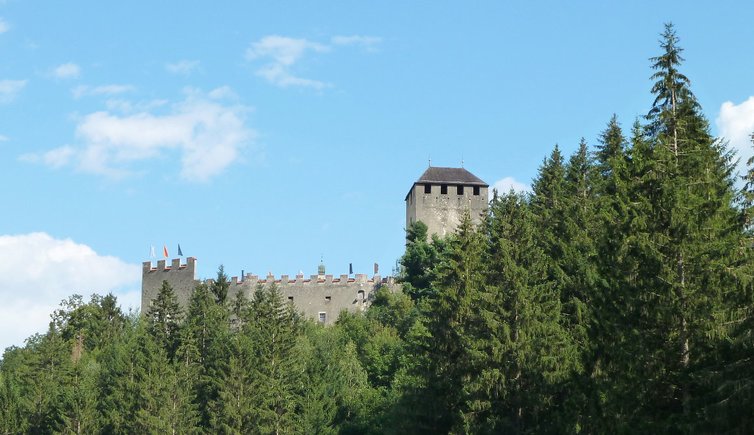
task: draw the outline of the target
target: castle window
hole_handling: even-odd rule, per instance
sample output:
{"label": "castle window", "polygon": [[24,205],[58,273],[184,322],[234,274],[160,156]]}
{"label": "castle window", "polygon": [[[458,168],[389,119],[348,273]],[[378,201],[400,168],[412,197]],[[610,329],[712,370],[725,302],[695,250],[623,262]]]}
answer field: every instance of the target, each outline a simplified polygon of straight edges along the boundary
{"label": "castle window", "polygon": [[294,301],[294,297],[292,296],[288,296],[288,301],[292,303]]}
{"label": "castle window", "polygon": [[426,184],[425,186],[424,184],[424,193],[426,194],[430,194],[431,192],[431,186],[430,184]]}
{"label": "castle window", "polygon": [[458,186],[457,187],[457,194],[459,195],[463,195],[464,193],[464,186],[460,185]]}
{"label": "castle window", "polygon": [[478,186],[474,186],[473,189],[473,195],[477,196],[480,195],[480,187]]}
{"label": "castle window", "polygon": [[318,315],[318,321],[321,323],[325,323],[326,321],[327,316],[326,312],[319,312]]}
{"label": "castle window", "polygon": [[441,194],[447,194],[448,188],[448,186],[443,184],[442,186],[441,184]]}
{"label": "castle window", "polygon": [[325,296],[325,301],[327,302],[331,302],[331,296]]}
{"label": "castle window", "polygon": [[359,302],[363,302],[365,298],[365,294],[364,290],[359,290],[357,294],[357,299]]}

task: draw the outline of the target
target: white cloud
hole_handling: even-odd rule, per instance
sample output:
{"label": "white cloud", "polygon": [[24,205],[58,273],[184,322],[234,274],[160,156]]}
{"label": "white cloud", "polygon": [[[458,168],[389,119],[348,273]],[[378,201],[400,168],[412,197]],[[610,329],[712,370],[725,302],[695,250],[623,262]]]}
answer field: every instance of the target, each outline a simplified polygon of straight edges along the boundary
{"label": "white cloud", "polygon": [[124,113],[147,112],[152,110],[169,104],[169,100],[160,99],[145,101],[133,102],[122,99],[106,99],[105,104],[108,110]]}
{"label": "white cloud", "polygon": [[26,80],[0,80],[0,103],[8,103],[12,101],[15,97],[25,86],[27,82]]}
{"label": "white cloud", "polygon": [[338,36],[331,37],[331,43],[335,45],[349,46],[356,45],[364,47],[370,50],[375,48],[373,47],[381,43],[382,38],[378,37],[358,35],[342,35]]}
{"label": "white cloud", "polygon": [[64,146],[39,154],[35,154],[33,153],[21,155],[18,159],[31,163],[41,163],[54,168],[59,168],[68,164],[76,153],[76,150],[70,146]]}
{"label": "white cloud", "polygon": [[329,85],[325,82],[296,76],[291,70],[296,63],[308,52],[322,53],[331,50],[328,46],[307,40],[280,36],[276,35],[271,35],[251,44],[246,53],[247,60],[253,61],[264,59],[269,61],[257,69],[256,73],[271,83],[281,87],[297,86],[321,89]]}
{"label": "white cloud", "polygon": [[74,98],[80,98],[84,96],[111,96],[133,91],[134,87],[130,85],[112,84],[96,86],[93,87],[84,85],[76,86],[72,91]]}
{"label": "white cloud", "polygon": [[240,156],[240,149],[254,138],[254,132],[245,126],[244,120],[247,109],[243,106],[223,104],[219,99],[231,93],[230,89],[219,88],[206,95],[194,90],[188,90],[184,100],[171,106],[166,114],[156,114],[145,111],[124,115],[101,111],[84,116],[77,125],[76,135],[82,144],[74,147],[65,146],[40,154],[23,155],[22,160],[44,163],[55,168],[71,163],[80,171],[118,178],[131,174],[132,167],[135,163],[157,157],[165,153],[176,152],[182,157],[180,175],[184,180],[203,182],[221,173]]}
{"label": "white cloud", "polygon": [[493,190],[497,190],[498,194],[507,194],[512,190],[517,193],[527,193],[531,192],[531,187],[514,179],[513,177],[506,177],[502,179],[495,182],[492,187],[488,192],[491,200],[493,194]]}
{"label": "white cloud", "polygon": [[189,75],[198,69],[200,62],[195,60],[183,60],[173,63],[165,63],[165,69],[169,72],[173,74],[185,75]]}
{"label": "white cloud", "polygon": [[6,136],[2,135],[0,135],[0,142],[4,142],[9,140],[10,139]]}
{"label": "white cloud", "polygon": [[115,257],[100,255],[88,246],[66,239],[56,239],[45,233],[31,233],[29,234],[0,236],[0,297],[3,302],[0,306],[0,351],[10,345],[23,345],[23,340],[35,333],[45,331],[50,320],[50,315],[58,306],[60,301],[75,293],[84,295],[87,300],[91,293],[105,294],[111,292],[118,296],[122,306],[138,308],[139,301],[140,266],[127,263]]}
{"label": "white cloud", "polygon": [[8,24],[1,18],[0,19],[0,34],[7,32],[10,28]]}
{"label": "white cloud", "polygon": [[737,105],[729,101],[724,102],[721,106],[719,114],[716,120],[719,135],[729,141],[731,147],[736,150],[739,157],[741,165],[745,165],[746,161],[754,154],[754,145],[751,140],[751,136],[754,131],[754,96],[751,96],[745,101]]}
{"label": "white cloud", "polygon": [[61,79],[78,78],[81,72],[80,67],[74,63],[70,62],[68,63],[62,64],[53,69],[52,73],[54,77]]}

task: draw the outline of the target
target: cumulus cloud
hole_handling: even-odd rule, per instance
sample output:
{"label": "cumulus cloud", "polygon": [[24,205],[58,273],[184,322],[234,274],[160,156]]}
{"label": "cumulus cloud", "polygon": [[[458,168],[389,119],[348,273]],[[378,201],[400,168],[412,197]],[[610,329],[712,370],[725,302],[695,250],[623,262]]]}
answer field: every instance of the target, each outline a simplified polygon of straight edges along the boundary
{"label": "cumulus cloud", "polygon": [[174,63],[165,63],[165,69],[169,72],[173,74],[184,75],[189,75],[198,69],[200,62],[195,60],[181,60]]}
{"label": "cumulus cloud", "polygon": [[72,93],[75,98],[80,98],[86,96],[109,96],[121,94],[133,91],[134,87],[130,85],[114,84],[110,84],[106,85],[94,86],[81,85],[73,88]]}
{"label": "cumulus cloud", "polygon": [[219,174],[240,157],[240,149],[254,138],[254,132],[246,127],[244,120],[247,108],[236,104],[226,104],[220,99],[229,95],[230,89],[220,88],[206,95],[196,90],[188,90],[184,100],[170,106],[166,114],[157,114],[146,111],[123,115],[104,111],[89,114],[80,119],[76,129],[76,135],[80,142],[78,146],[65,146],[39,154],[26,154],[20,158],[26,161],[39,162],[55,167],[74,165],[80,171],[117,178],[129,175],[134,164],[171,152],[180,154],[181,160],[180,176],[185,180],[203,182]]}
{"label": "cumulus cloud", "polygon": [[0,80],[0,103],[8,103],[12,101],[15,97],[26,85],[27,81],[25,80]]}
{"label": "cumulus cloud", "polygon": [[52,72],[53,76],[59,79],[63,79],[76,78],[80,76],[81,70],[77,64],[69,62],[69,63],[62,64],[54,68]]}
{"label": "cumulus cloud", "polygon": [[512,190],[517,193],[527,193],[531,192],[531,187],[514,179],[513,177],[506,177],[502,179],[495,182],[489,192],[490,200],[493,194],[493,190],[497,190],[498,194],[507,194]]}
{"label": "cumulus cloud", "polygon": [[341,35],[339,36],[335,36],[331,38],[331,43],[335,45],[350,46],[355,45],[364,47],[369,50],[374,49],[375,46],[381,43],[382,39],[380,37],[357,35]]}
{"label": "cumulus cloud", "polygon": [[330,50],[329,46],[307,40],[287,37],[276,35],[271,35],[251,44],[246,53],[246,58],[251,61],[266,60],[267,62],[257,69],[256,73],[271,83],[281,87],[297,86],[321,89],[329,85],[325,82],[296,76],[292,71],[294,65],[308,52],[322,53]]}
{"label": "cumulus cloud", "polygon": [[1,18],[0,19],[0,34],[7,32],[10,29],[8,24]]}
{"label": "cumulus cloud", "polygon": [[45,331],[50,320],[49,316],[62,300],[73,294],[81,294],[86,297],[93,293],[105,294],[112,291],[124,307],[139,308],[139,298],[140,266],[127,263],[115,257],[97,254],[91,247],[66,239],[57,239],[45,233],[31,233],[29,234],[0,236],[0,296],[3,302],[0,306],[0,349],[13,345],[22,345],[24,339],[35,333]]}
{"label": "cumulus cloud", "polygon": [[751,96],[745,101],[737,105],[730,101],[727,101],[722,104],[716,121],[719,135],[729,141],[730,145],[737,151],[741,164],[745,164],[746,160],[754,153],[751,136],[754,131],[754,96]]}

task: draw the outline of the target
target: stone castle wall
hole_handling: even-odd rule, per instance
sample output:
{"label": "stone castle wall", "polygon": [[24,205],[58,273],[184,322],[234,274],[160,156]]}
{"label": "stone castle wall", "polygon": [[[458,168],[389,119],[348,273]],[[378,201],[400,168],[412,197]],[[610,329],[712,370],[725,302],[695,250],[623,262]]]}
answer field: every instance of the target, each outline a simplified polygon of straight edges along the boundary
{"label": "stone castle wall", "polygon": [[152,261],[143,262],[141,302],[141,312],[146,313],[151,303],[156,297],[162,285],[162,281],[167,281],[171,285],[175,292],[181,307],[187,307],[191,293],[199,282],[196,276],[196,258],[187,256],[185,264],[180,264],[180,259],[173,259],[169,267],[164,260],[158,260],[156,268],[152,266]]}
{"label": "stone castle wall", "polygon": [[[357,274],[353,277],[342,275],[336,278],[332,275],[312,275],[306,279],[301,273],[292,278],[283,274],[279,279],[269,274],[264,280],[253,274],[248,274],[240,279],[236,277],[231,278],[228,296],[233,299],[241,291],[250,300],[258,286],[267,286],[276,285],[284,299],[293,303],[298,310],[308,317],[329,325],[335,321],[342,310],[357,312],[366,309],[374,298],[374,292],[381,286],[387,286],[395,292],[399,287],[391,277],[383,278],[378,274],[370,278],[365,274]],[[179,259],[173,259],[170,267],[167,267],[164,260],[158,261],[156,268],[152,267],[152,261],[143,262],[142,295],[141,312],[146,313],[152,301],[157,295],[164,279],[169,283],[177,295],[179,304],[185,309],[188,305],[192,291],[201,282],[195,278],[196,258],[188,257],[182,266]]]}
{"label": "stone castle wall", "polygon": [[[488,187],[478,186],[478,194],[474,196],[474,186],[463,185],[463,193],[458,194],[458,185],[446,184],[446,193],[442,193],[442,184],[436,184],[415,184],[406,198],[406,228],[418,220],[424,222],[428,228],[428,235],[436,234],[441,237],[449,235],[457,228],[464,213],[468,210],[475,225],[481,223],[482,215],[486,212],[488,205]],[[426,194],[424,188],[429,185],[430,192]]]}

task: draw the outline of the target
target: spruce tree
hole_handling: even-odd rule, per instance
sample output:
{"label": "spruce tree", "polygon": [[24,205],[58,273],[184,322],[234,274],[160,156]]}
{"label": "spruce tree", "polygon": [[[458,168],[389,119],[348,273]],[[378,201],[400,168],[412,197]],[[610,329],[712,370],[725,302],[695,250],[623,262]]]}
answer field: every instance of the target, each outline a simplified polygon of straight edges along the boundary
{"label": "spruce tree", "polygon": [[486,385],[476,405],[480,411],[487,409],[485,418],[477,429],[484,432],[540,432],[544,431],[567,432],[574,430],[552,411],[563,405],[562,384],[578,370],[580,365],[578,350],[563,318],[560,297],[554,282],[549,277],[549,260],[544,250],[537,242],[538,222],[525,198],[518,194],[510,193],[492,200],[489,230],[490,235],[487,259],[489,271],[482,301],[478,306],[488,338],[485,343],[487,358],[476,383],[480,386]]}
{"label": "spruce tree", "polygon": [[177,363],[181,364],[184,372],[193,373],[194,393],[200,417],[200,425],[206,428],[211,427],[212,418],[218,407],[220,384],[223,374],[227,369],[227,356],[230,352],[230,338],[229,313],[226,308],[217,303],[215,297],[206,284],[202,283],[195,288],[192,294],[187,312],[186,319],[181,326],[180,341],[175,359]]}
{"label": "spruce tree", "polygon": [[419,406],[420,415],[415,430],[430,432],[460,431],[472,423],[474,413],[470,390],[473,378],[477,375],[483,361],[480,347],[482,338],[478,330],[477,309],[476,305],[484,279],[482,257],[485,245],[481,233],[475,228],[467,212],[463,217],[454,235],[450,237],[438,269],[435,285],[437,293],[430,303],[425,322],[428,335],[420,341],[420,349],[428,366],[420,368],[425,379],[423,395],[425,399]]}
{"label": "spruce tree", "polygon": [[428,226],[421,221],[417,221],[406,230],[406,250],[400,261],[401,267],[401,279],[405,293],[416,299],[433,296],[435,292],[432,285],[436,279],[436,268],[444,246],[444,241],[435,236],[428,238]]}
{"label": "spruce tree", "polygon": [[171,359],[177,349],[179,328],[182,318],[182,311],[178,302],[177,297],[172,287],[167,281],[163,280],[161,287],[156,297],[152,302],[147,313],[148,329],[156,341],[167,353]]}
{"label": "spruce tree", "polygon": [[210,285],[210,290],[214,296],[216,301],[219,305],[224,306],[226,302],[230,285],[230,283],[227,274],[225,274],[223,265],[220,265],[218,269],[216,278]]}
{"label": "spruce tree", "polygon": [[252,398],[250,411],[257,430],[264,433],[286,433],[295,431],[297,421],[296,413],[300,405],[299,396],[303,373],[303,365],[297,350],[297,345],[300,334],[300,321],[292,306],[284,301],[278,289],[274,286],[260,287],[255,292],[244,328],[244,333],[249,339],[253,347],[252,357],[250,361]]}
{"label": "spruce tree", "polygon": [[629,362],[615,358],[618,400],[613,400],[614,412],[625,417],[626,428],[654,431],[693,427],[696,410],[704,400],[698,370],[707,363],[712,337],[720,333],[720,321],[725,309],[722,295],[734,291],[731,256],[738,242],[731,173],[731,157],[722,144],[710,136],[708,124],[689,88],[689,80],[678,71],[682,59],[677,37],[671,25],[667,25],[661,43],[663,53],[653,59],[655,102],[647,117],[644,139],[637,139],[630,154],[631,159],[629,220],[621,264],[630,272],[623,284],[626,292],[619,311],[626,339],[616,357],[633,355]]}

